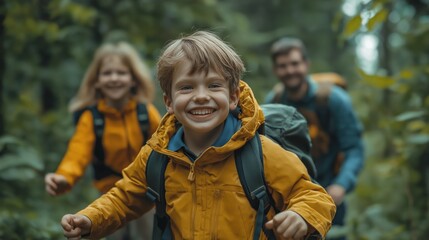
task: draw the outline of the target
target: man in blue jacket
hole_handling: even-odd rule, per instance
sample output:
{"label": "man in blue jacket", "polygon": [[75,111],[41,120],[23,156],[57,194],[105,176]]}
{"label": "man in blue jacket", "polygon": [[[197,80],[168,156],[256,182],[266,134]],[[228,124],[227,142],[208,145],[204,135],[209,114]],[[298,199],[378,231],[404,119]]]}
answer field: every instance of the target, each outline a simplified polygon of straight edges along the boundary
{"label": "man in blue jacket", "polygon": [[364,150],[361,136],[362,132],[362,126],[355,114],[348,94],[341,88],[334,84],[323,82],[317,82],[308,74],[309,64],[305,47],[301,40],[294,38],[282,38],[273,44],[271,52],[274,73],[280,81],[267,96],[265,102],[270,103],[280,103],[292,106],[298,109],[307,120],[312,141],[312,156],[316,166],[318,175],[316,179],[330,194],[337,206],[337,212],[332,225],[344,225],[345,209],[344,198],[355,186],[359,172],[362,168],[364,159]]}

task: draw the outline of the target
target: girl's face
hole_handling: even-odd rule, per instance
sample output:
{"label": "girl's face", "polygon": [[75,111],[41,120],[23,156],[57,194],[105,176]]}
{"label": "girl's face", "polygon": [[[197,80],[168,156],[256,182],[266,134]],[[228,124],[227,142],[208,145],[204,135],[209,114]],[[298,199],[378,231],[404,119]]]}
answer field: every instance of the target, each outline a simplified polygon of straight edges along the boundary
{"label": "girl's face", "polygon": [[119,56],[113,56],[104,57],[101,65],[96,85],[95,85],[98,90],[100,90],[103,96],[106,100],[108,105],[118,108],[120,108],[126,104],[129,100],[131,96],[131,89],[135,86],[135,82],[132,77],[131,71],[123,62]]}

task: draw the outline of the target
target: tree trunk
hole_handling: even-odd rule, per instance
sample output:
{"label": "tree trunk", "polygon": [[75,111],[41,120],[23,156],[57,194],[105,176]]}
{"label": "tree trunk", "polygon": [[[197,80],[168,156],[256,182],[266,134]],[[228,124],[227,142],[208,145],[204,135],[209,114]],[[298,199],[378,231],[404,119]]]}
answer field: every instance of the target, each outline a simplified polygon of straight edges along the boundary
{"label": "tree trunk", "polygon": [[0,136],[4,134],[5,129],[4,108],[4,88],[3,88],[5,72],[5,51],[4,44],[5,34],[4,23],[3,25],[5,18],[5,3],[4,1],[0,1],[0,23],[1,21],[0,30]]}
{"label": "tree trunk", "polygon": [[[383,25],[381,30],[380,39],[380,50],[381,54],[380,67],[386,71],[386,76],[392,76],[393,73],[390,60],[391,60],[391,54],[390,49],[388,45],[389,41],[389,37],[391,33],[391,28],[390,23],[387,19]],[[391,111],[391,89],[384,89],[382,95],[384,106],[384,112],[385,116],[391,116],[392,112]],[[393,138],[390,135],[390,130],[385,131],[386,137],[386,146],[384,150],[384,157],[389,157],[394,153],[394,149],[392,141]],[[392,4],[387,4],[386,9],[390,12],[392,8]]]}

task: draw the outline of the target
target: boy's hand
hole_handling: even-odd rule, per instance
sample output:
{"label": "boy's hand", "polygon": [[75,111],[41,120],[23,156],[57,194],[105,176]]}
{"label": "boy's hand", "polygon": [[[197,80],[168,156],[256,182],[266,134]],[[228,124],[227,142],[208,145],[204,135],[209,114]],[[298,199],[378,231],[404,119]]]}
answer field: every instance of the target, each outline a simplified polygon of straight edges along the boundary
{"label": "boy's hand", "polygon": [[273,219],[267,222],[265,226],[268,229],[273,229],[275,234],[281,239],[288,240],[300,240],[305,238],[308,232],[309,228],[307,224],[303,218],[298,214],[290,210],[286,210],[275,215]]}
{"label": "boy's hand", "polygon": [[83,215],[77,215],[67,214],[62,217],[61,224],[63,228],[63,232],[65,237],[68,239],[81,239],[81,237],[90,233],[92,223],[91,222],[89,218]]}
{"label": "boy's hand", "polygon": [[65,193],[70,187],[65,177],[59,174],[52,173],[48,173],[45,177],[45,188],[48,194],[52,195],[53,196],[59,195]]}

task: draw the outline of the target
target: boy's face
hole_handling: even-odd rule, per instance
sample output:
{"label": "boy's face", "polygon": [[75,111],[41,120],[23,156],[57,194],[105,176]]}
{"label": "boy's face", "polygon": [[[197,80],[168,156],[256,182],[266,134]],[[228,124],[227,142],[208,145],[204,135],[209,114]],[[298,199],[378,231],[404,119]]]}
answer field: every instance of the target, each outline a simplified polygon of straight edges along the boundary
{"label": "boy's face", "polygon": [[173,74],[171,90],[171,97],[164,96],[164,100],[167,107],[167,111],[172,114],[174,113],[177,119],[182,125],[186,134],[192,135],[195,134],[218,134],[222,129],[223,123],[231,110],[235,109],[237,105],[239,97],[239,89],[237,88],[235,92],[230,92],[228,81],[223,76],[212,69],[205,75],[205,71],[189,74],[192,65],[190,61],[184,61],[177,66]]}

